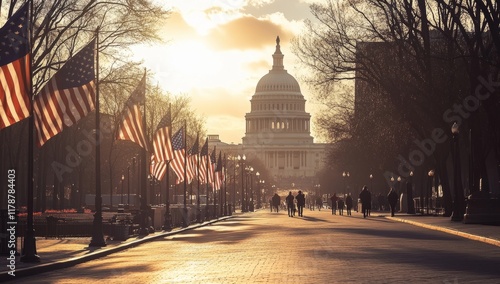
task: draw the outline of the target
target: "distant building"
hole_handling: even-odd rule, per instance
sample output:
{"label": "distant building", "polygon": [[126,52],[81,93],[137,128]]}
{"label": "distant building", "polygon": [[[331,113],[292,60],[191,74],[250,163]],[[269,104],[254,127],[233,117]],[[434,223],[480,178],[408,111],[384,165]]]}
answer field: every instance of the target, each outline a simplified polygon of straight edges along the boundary
{"label": "distant building", "polygon": [[222,142],[218,139],[218,135],[209,135],[209,145],[216,145],[217,149],[236,155],[244,155],[250,159],[257,158],[265,166],[268,173],[272,175],[279,187],[286,188],[292,186],[292,182],[297,187],[312,187],[317,181],[316,175],[323,167],[326,148],[327,144],[314,143],[310,131],[310,123],[311,115],[305,111],[305,100],[297,80],[284,69],[283,60],[284,56],[281,51],[278,36],[275,53],[273,55],[273,65],[271,70],[258,81],[254,95],[251,100],[251,111],[245,115],[246,123],[246,132],[241,145],[230,145]]}

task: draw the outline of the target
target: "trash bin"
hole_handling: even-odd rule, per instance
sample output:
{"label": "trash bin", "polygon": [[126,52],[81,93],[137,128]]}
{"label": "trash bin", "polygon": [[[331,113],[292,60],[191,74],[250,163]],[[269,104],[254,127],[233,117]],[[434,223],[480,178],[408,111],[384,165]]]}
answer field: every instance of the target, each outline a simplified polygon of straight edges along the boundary
{"label": "trash bin", "polygon": [[126,224],[113,224],[112,226],[113,236],[113,240],[125,241],[126,240],[130,237],[129,236],[130,225]]}

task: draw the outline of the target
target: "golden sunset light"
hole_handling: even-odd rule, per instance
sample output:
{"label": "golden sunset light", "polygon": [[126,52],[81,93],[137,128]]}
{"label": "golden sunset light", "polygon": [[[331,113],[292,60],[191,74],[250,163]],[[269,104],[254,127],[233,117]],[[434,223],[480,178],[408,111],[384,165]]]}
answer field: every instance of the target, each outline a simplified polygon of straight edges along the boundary
{"label": "golden sunset light", "polygon": [[[219,134],[223,142],[239,144],[245,133],[245,113],[249,111],[250,105],[249,101],[255,92],[255,87],[259,79],[271,69],[276,36],[280,36],[285,69],[299,81],[305,97],[308,102],[307,109],[314,116],[314,104],[312,96],[305,83],[301,82],[301,68],[291,50],[291,39],[302,31],[304,19],[312,19],[308,5],[314,1],[299,0],[284,1],[169,1],[165,5],[172,12],[161,30],[164,43],[134,48],[136,59],[144,61],[145,66],[153,72],[160,87],[174,95],[184,94],[189,96],[195,109],[204,117],[207,134]],[[311,129],[314,135],[314,124]]]}

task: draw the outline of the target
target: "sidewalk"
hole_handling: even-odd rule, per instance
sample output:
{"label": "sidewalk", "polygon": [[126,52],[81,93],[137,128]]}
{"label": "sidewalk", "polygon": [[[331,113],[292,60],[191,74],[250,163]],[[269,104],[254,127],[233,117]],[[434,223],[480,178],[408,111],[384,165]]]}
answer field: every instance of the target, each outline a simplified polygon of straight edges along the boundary
{"label": "sidewalk", "polygon": [[383,216],[388,219],[406,223],[417,226],[433,230],[441,231],[450,234],[456,235],[465,238],[490,244],[495,246],[500,247],[500,225],[494,225],[470,224],[465,224],[461,222],[452,222],[449,217],[423,215],[395,214],[394,218],[388,215]]}
{"label": "sidewalk", "polygon": [[[143,237],[133,236],[125,241],[120,241],[106,240],[107,246],[101,248],[93,247],[87,247],[91,240],[91,237],[81,238],[64,238],[60,239],[50,238],[48,239],[41,237],[36,238],[37,252],[41,259],[40,263],[23,263],[16,256],[15,271],[15,277],[8,274],[9,270],[8,265],[7,256],[0,256],[0,282],[16,280],[20,277],[34,275],[40,273],[73,266],[88,261],[136,246],[146,242],[198,228],[220,221],[225,220],[233,216],[227,216],[197,224],[193,224],[186,228],[175,228],[169,232],[158,231]],[[18,251],[21,251],[21,240],[18,240]]]}
{"label": "sidewalk", "polygon": [[[121,251],[143,243],[167,236],[172,235],[211,224],[226,219],[233,217],[227,216],[222,218],[205,222],[201,224],[194,224],[186,228],[177,228],[170,232],[157,232],[144,237],[132,237],[125,241],[107,241],[107,246],[102,248],[88,248],[90,238],[75,238],[53,239],[37,238],[37,251],[41,258],[41,263],[22,263],[16,257],[16,265],[15,278],[7,274],[8,270],[6,256],[0,256],[0,264],[1,268],[0,277],[0,282],[12,280],[16,280],[20,277],[41,273],[71,266],[105,256],[115,252]],[[477,241],[500,247],[500,226],[495,226],[475,224],[464,224],[460,222],[452,222],[449,218],[438,216],[398,214],[391,218],[387,212],[372,212],[372,218],[376,216],[421,227],[428,229],[440,231]],[[238,216],[240,212],[233,215]]]}

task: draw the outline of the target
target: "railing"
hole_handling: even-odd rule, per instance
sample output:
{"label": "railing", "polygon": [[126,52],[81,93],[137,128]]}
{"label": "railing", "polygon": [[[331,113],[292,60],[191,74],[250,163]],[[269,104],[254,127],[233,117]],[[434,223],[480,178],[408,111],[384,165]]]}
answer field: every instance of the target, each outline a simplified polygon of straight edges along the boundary
{"label": "railing", "polygon": [[432,215],[442,215],[444,210],[443,209],[442,198],[427,198],[415,197],[417,198],[413,198],[414,202],[415,209],[415,213],[425,215],[423,214]]}

